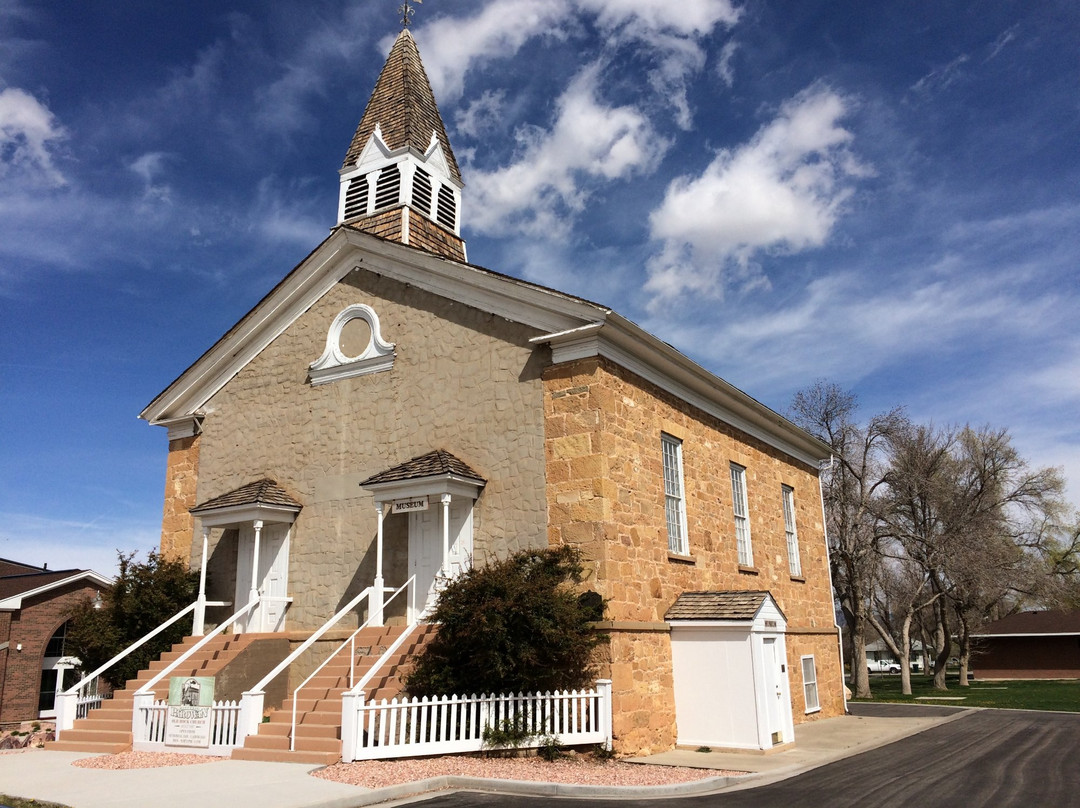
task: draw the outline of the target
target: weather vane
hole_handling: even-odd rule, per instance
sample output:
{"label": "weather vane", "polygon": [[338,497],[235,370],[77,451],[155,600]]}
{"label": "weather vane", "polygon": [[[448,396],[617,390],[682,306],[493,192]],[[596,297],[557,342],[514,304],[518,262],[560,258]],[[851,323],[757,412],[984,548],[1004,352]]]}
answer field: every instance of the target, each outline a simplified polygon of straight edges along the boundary
{"label": "weather vane", "polygon": [[[403,27],[408,27],[410,21],[410,17],[415,13],[415,9],[410,4],[410,0],[405,0],[405,1],[398,11],[402,16],[402,23]],[[422,4],[423,0],[413,0],[411,1],[417,4]]]}

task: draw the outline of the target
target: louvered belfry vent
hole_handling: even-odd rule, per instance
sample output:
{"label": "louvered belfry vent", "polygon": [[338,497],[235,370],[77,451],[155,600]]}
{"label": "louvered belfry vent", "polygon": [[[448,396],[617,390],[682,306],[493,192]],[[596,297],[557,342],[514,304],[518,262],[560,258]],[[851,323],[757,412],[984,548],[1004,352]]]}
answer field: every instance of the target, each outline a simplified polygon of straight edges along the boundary
{"label": "louvered belfry vent", "polygon": [[355,177],[350,181],[345,200],[344,218],[347,220],[367,213],[369,190],[368,182],[365,176]]}
{"label": "louvered belfry vent", "polygon": [[416,169],[414,176],[413,187],[413,205],[427,216],[431,217],[432,189],[432,182],[430,177],[426,172],[421,169]]}
{"label": "louvered belfry vent", "polygon": [[454,230],[456,223],[456,205],[454,195],[451,189],[444,185],[439,188],[437,218],[438,223],[450,230]]}
{"label": "louvered belfry vent", "polygon": [[375,209],[380,209],[397,205],[400,200],[400,187],[401,173],[397,164],[393,164],[381,170],[376,186]]}

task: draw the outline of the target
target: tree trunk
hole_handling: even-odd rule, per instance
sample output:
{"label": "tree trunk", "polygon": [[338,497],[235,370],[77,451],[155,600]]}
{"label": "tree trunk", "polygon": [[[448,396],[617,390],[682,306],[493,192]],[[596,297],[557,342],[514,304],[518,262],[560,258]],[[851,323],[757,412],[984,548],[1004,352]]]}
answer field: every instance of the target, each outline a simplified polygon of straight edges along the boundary
{"label": "tree trunk", "polygon": [[959,683],[961,687],[969,687],[968,672],[971,650],[970,626],[962,611],[958,609],[957,615],[959,624],[959,659],[960,667],[959,669],[960,679]]}
{"label": "tree trunk", "polygon": [[935,604],[935,615],[937,619],[937,625],[935,631],[935,641],[937,648],[933,678],[933,687],[937,690],[947,690],[946,677],[946,666],[951,652],[951,642],[946,604],[944,598],[940,598]]}
{"label": "tree trunk", "polygon": [[903,695],[912,695],[911,684],[911,680],[910,651],[911,647],[910,636],[910,628],[914,611],[908,611],[903,620],[901,630],[901,639],[899,660],[901,668],[901,687]]}

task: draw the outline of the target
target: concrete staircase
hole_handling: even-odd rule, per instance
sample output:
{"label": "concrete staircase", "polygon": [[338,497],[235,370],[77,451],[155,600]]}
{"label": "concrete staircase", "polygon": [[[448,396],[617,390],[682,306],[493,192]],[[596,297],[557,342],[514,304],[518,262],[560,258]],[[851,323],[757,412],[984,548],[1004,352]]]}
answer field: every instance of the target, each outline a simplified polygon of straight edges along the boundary
{"label": "concrete staircase", "polygon": [[[100,708],[90,711],[86,718],[76,720],[72,728],[61,733],[61,738],[48,744],[49,749],[60,751],[114,753],[132,749],[132,717],[135,692],[165,667],[197,643],[202,637],[190,637],[175,645],[134,679],[128,681],[123,689],[114,692],[112,699],[105,700]],[[223,635],[215,638],[171,674],[177,676],[215,676],[254,639],[266,635],[246,634],[242,635]],[[154,687],[158,698],[167,696],[168,680],[162,680]]]}
{"label": "concrete staircase", "polygon": [[[300,693],[297,708],[295,745],[291,742],[293,696],[289,698],[261,725],[257,734],[248,736],[243,747],[232,750],[232,759],[306,763],[327,765],[340,761],[342,752],[341,731],[342,694],[349,689],[349,661],[347,653],[343,653],[326,665]],[[402,679],[407,671],[411,660],[434,634],[435,626],[422,623],[371,681],[365,691],[366,701],[394,698],[403,692]],[[386,650],[401,634],[403,627],[371,628],[363,630],[356,638],[357,652],[355,675],[357,681],[370,670]]]}

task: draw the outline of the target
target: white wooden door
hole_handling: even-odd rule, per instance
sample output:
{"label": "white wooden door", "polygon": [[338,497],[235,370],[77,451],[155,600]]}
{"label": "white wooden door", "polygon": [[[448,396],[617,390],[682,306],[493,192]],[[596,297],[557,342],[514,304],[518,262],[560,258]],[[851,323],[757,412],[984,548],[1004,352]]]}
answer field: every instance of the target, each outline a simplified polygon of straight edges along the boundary
{"label": "white wooden door", "polygon": [[764,637],[763,641],[763,679],[761,697],[764,701],[766,745],[787,742],[793,739],[784,737],[783,709],[787,709],[783,679],[787,675],[783,668],[783,661],[779,645],[774,637]]}
{"label": "white wooden door", "polygon": [[[256,586],[261,595],[260,604],[248,614],[246,620],[240,620],[234,629],[238,632],[275,632],[283,630],[285,612],[288,602],[288,584],[289,526],[285,524],[267,524],[260,533],[259,560],[259,574],[256,580]],[[248,603],[250,593],[255,531],[251,524],[241,527],[238,545],[235,603],[237,610]]]}
{"label": "white wooden door", "polygon": [[[442,518],[443,509],[441,503],[433,503],[429,510],[410,513],[409,546],[409,573],[416,576],[416,596],[415,611],[421,611],[434,604],[445,580],[441,574],[443,560],[442,555],[443,541]],[[450,509],[449,550],[447,579],[455,578],[471,567],[473,546],[472,523],[472,499],[462,498],[451,501]]]}

